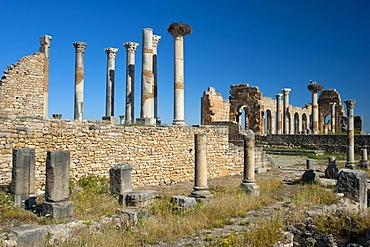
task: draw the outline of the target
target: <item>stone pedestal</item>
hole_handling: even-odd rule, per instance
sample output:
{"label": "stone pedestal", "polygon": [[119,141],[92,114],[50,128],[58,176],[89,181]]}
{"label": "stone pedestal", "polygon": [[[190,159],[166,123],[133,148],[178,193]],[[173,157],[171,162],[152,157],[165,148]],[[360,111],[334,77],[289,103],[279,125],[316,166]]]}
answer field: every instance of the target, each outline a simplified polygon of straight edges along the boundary
{"label": "stone pedestal", "polygon": [[105,117],[114,116],[114,93],[115,73],[115,63],[116,53],[118,52],[118,48],[114,48],[110,47],[104,50],[107,55],[107,66],[106,87],[106,108]]}
{"label": "stone pedestal", "polygon": [[367,169],[369,165],[369,162],[367,156],[367,149],[361,149],[361,159],[359,165],[359,167]]}
{"label": "stone pedestal", "polygon": [[139,45],[139,43],[131,42],[127,42],[122,45],[126,48],[127,53],[126,60],[126,109],[125,107],[126,113],[126,123],[133,123],[135,118],[134,117],[134,100],[135,78],[135,53]]}
{"label": "stone pedestal", "polygon": [[207,135],[205,134],[195,134],[195,179],[194,188],[193,192],[188,196],[193,197],[200,199],[207,199],[212,197],[213,196],[209,191],[209,189],[207,183]]}
{"label": "stone pedestal", "polygon": [[110,176],[110,189],[112,194],[114,195],[118,195],[123,194],[127,192],[131,192],[132,190],[132,179],[131,174],[133,167],[133,163],[117,163],[119,164],[114,164],[112,168],[109,170]]}
{"label": "stone pedestal", "polygon": [[21,207],[32,208],[35,204],[35,149],[31,148],[14,148],[13,151],[12,180],[10,186],[10,191],[13,196],[15,205]]}
{"label": "stone pedestal", "polygon": [[259,195],[260,192],[259,187],[256,182],[254,177],[255,155],[255,135],[252,131],[248,129],[243,136],[244,142],[244,177],[241,186],[244,191],[248,194],[257,195]]}
{"label": "stone pedestal", "polygon": [[350,169],[354,169],[355,167],[354,154],[354,106],[356,102],[355,100],[346,100],[344,101],[347,107],[347,159],[345,167]]}
{"label": "stone pedestal", "polygon": [[73,45],[75,48],[76,52],[75,73],[75,90],[74,111],[74,119],[77,120],[83,120],[83,115],[84,93],[84,55],[85,49],[87,44],[83,42],[74,42]]}
{"label": "stone pedestal", "polygon": [[306,166],[307,170],[303,173],[302,178],[303,182],[308,183],[314,183],[316,178],[315,169],[314,165],[315,163],[314,159],[306,159]]}
{"label": "stone pedestal", "polygon": [[315,170],[315,160],[313,159],[306,159],[306,169],[309,170]]}
{"label": "stone pedestal", "polygon": [[325,177],[329,179],[337,179],[338,177],[338,173],[339,171],[336,165],[336,158],[332,156],[328,158],[328,166],[325,170]]}

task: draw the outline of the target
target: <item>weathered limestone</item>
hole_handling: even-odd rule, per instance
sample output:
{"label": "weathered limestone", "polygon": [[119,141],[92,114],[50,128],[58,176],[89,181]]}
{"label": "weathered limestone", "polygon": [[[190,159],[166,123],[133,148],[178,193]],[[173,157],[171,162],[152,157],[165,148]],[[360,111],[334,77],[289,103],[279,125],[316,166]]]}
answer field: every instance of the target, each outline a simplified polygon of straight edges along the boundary
{"label": "weathered limestone", "polygon": [[359,167],[364,168],[366,168],[367,169],[369,165],[368,157],[366,156],[368,156],[367,153],[367,149],[365,148],[363,149],[361,149],[361,159],[359,165]]}
{"label": "weathered limestone", "polygon": [[48,118],[48,91],[49,85],[48,87],[49,79],[49,74],[50,54],[50,45],[52,38],[52,36],[47,35],[43,35],[41,36],[40,37],[40,47],[39,51],[44,53],[46,58],[45,60],[44,69],[44,83],[43,87],[44,95],[44,102],[43,107],[44,105],[43,116],[44,118]]}
{"label": "weathered limestone", "polygon": [[322,90],[322,85],[312,81],[309,82],[308,88],[312,93],[312,132],[313,134],[317,134],[319,130],[318,121],[319,121],[318,116],[319,116],[318,107],[318,92]]}
{"label": "weathered limestone", "polygon": [[157,70],[157,49],[161,36],[157,35],[153,35],[153,67],[154,85],[154,117],[156,120],[156,122],[159,126],[160,124],[160,119],[158,116],[158,98],[157,100],[158,93],[158,89]]}
{"label": "weathered limestone", "polygon": [[358,170],[344,169],[340,170],[336,186],[337,193],[344,193],[346,197],[353,199],[359,203],[360,210],[367,210],[367,179],[366,172]]}
{"label": "weathered limestone", "polygon": [[46,178],[45,199],[46,201],[43,205],[44,214],[47,215],[49,214],[51,218],[68,218],[73,217],[73,203],[69,199],[69,192],[70,170],[70,151],[66,150],[60,150],[56,151],[47,151],[46,168]]}
{"label": "weathered limestone", "polygon": [[210,192],[209,193],[207,182],[207,135],[205,134],[195,134],[195,179],[194,188],[193,192],[188,196],[193,197],[200,199],[207,199],[213,196]]}
{"label": "weathered limestone", "polygon": [[338,177],[338,173],[339,171],[336,165],[336,157],[331,156],[331,157],[328,158],[328,166],[325,170],[325,177],[329,179],[337,179]]}
{"label": "weathered limestone", "polygon": [[[15,246],[29,247],[42,246],[46,246],[47,244],[48,238],[47,240],[48,230],[43,226],[36,225],[32,224],[34,225],[23,225],[18,227],[14,227],[10,229],[10,232],[15,235],[15,236],[17,240],[17,245]],[[6,246],[8,245],[3,245]]]}
{"label": "weathered limestone", "polygon": [[355,167],[354,154],[354,106],[356,102],[355,100],[346,100],[344,101],[347,107],[347,119],[348,117],[347,124],[347,159],[345,167],[350,169],[354,169]]}
{"label": "weathered limestone", "polygon": [[123,194],[127,192],[131,192],[132,190],[132,179],[131,174],[133,167],[133,163],[117,163],[119,164],[114,164],[112,168],[109,170],[110,176],[110,189],[112,194],[114,195],[118,195]]}
{"label": "weathered limestone", "polygon": [[[120,195],[120,201],[121,203],[125,202],[126,207],[136,207],[141,208],[149,206],[153,204],[156,192],[157,191],[151,190],[136,190],[138,191],[134,191],[128,192],[122,195]],[[124,199],[124,200],[121,199],[125,198]]]}
{"label": "weathered limestone", "polygon": [[281,97],[284,95],[282,94],[276,94],[276,112],[277,115],[276,120],[277,120],[276,125],[277,126],[276,130],[276,134],[282,134],[282,116],[281,109]]}
{"label": "weathered limestone", "polygon": [[307,183],[311,183],[315,182],[316,175],[315,172],[315,160],[313,159],[306,159],[306,171],[303,173],[302,178],[303,182]]}
{"label": "weathered limestone", "polygon": [[196,199],[194,197],[184,196],[172,196],[170,200],[170,203],[177,209],[186,209],[194,207],[197,205]]}
{"label": "weathered limestone", "polygon": [[114,92],[115,72],[115,61],[116,55],[118,51],[118,48],[114,48],[108,47],[110,48],[105,48],[104,50],[107,55],[107,67],[106,88],[106,108],[105,117],[109,117],[114,116]]}
{"label": "weathered limestone", "polygon": [[254,176],[255,168],[254,170],[255,164],[255,136],[254,132],[250,130],[246,130],[244,136],[243,134],[244,142],[244,177],[241,186],[246,192],[248,194],[259,195],[260,191],[259,186],[256,182]]}
{"label": "weathered limestone", "polygon": [[329,104],[331,104],[331,132],[334,133],[336,132],[336,104],[337,103],[333,102]]}
{"label": "weathered limestone", "polygon": [[126,123],[133,123],[134,121],[134,99],[135,77],[135,53],[139,45],[139,43],[131,42],[126,42],[122,45],[126,48],[127,55],[126,56],[126,108],[125,106],[126,114]]}
{"label": "weathered limestone", "polygon": [[31,148],[14,148],[13,151],[13,159],[12,176],[12,180],[10,186],[10,191],[14,199],[14,203],[16,206],[29,208],[35,205],[35,149]]}
{"label": "weathered limestone", "polygon": [[291,91],[291,89],[289,88],[283,88],[282,90],[284,97],[283,105],[284,103],[283,110],[283,134],[288,134],[290,133],[289,126],[289,94]]}
{"label": "weathered limestone", "polygon": [[74,42],[73,45],[76,51],[75,72],[75,90],[74,111],[74,119],[77,120],[83,120],[83,114],[84,92],[84,55],[85,49],[87,44],[83,42]]}
{"label": "weathered limestone", "polygon": [[173,125],[185,125],[184,112],[184,54],[183,41],[185,36],[191,33],[192,29],[189,25],[181,23],[173,23],[166,29],[170,32],[174,39],[174,116]]}
{"label": "weathered limestone", "polygon": [[154,89],[153,66],[153,30],[150,28],[144,28],[142,31],[142,39],[143,37],[142,44],[143,42],[142,49],[142,70],[141,93],[141,113],[140,118],[138,121],[146,125],[152,125],[156,124],[154,117],[154,92],[153,87]]}

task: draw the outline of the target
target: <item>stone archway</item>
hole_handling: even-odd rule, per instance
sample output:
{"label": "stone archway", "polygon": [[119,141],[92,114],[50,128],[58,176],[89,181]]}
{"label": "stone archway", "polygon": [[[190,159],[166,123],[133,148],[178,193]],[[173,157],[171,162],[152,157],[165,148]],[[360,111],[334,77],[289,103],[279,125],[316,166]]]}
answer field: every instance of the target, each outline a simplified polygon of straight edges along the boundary
{"label": "stone archway", "polygon": [[264,133],[267,134],[273,134],[274,126],[273,127],[274,121],[273,115],[270,109],[267,109],[264,113]]}

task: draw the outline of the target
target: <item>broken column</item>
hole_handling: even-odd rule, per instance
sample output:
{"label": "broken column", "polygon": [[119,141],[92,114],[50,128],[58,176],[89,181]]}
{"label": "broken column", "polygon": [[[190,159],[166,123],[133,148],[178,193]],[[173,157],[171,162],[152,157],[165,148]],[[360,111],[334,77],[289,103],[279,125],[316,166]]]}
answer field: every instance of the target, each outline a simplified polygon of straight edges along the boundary
{"label": "broken column", "polygon": [[45,55],[44,75],[43,87],[44,95],[44,100],[43,105],[44,107],[43,112],[43,116],[44,118],[48,118],[48,91],[49,85],[48,87],[49,81],[49,74],[50,54],[50,45],[52,38],[52,37],[48,35],[44,35],[40,37],[40,47],[39,51],[44,53]]}
{"label": "broken column", "polygon": [[367,169],[369,164],[369,162],[367,156],[367,149],[365,148],[363,149],[361,149],[361,159],[359,165],[359,167]]}
{"label": "broken column", "polygon": [[47,215],[49,214],[51,218],[69,218],[73,217],[73,209],[74,211],[73,203],[69,199],[69,192],[70,170],[70,151],[66,150],[59,150],[55,151],[47,151],[46,168],[46,178],[45,199],[46,201],[43,205],[44,214]]}
{"label": "broken column", "polygon": [[356,102],[355,100],[346,100],[344,101],[347,107],[347,159],[345,167],[350,169],[354,169],[355,167],[354,154],[354,106]]}
{"label": "broken column", "polygon": [[134,82],[135,74],[135,53],[139,45],[139,43],[131,42],[126,42],[122,45],[126,48],[127,55],[126,56],[126,109],[125,107],[126,113],[126,118],[125,122],[128,123],[133,123],[134,121],[134,96],[135,80]]}
{"label": "broken column", "polygon": [[331,155],[328,159],[328,166],[325,170],[325,178],[332,179],[337,179],[338,177],[338,171],[339,171],[336,165],[336,157],[332,156]]}
{"label": "broken column", "polygon": [[109,47],[110,48],[105,48],[104,50],[107,55],[107,67],[106,88],[106,107],[105,118],[109,118],[113,116],[114,116],[114,92],[115,72],[115,60],[116,54],[118,50],[117,48],[113,48]]}
{"label": "broken column", "polygon": [[282,94],[278,94],[274,95],[276,96],[276,107],[277,111],[276,109],[277,119],[276,117],[277,121],[276,126],[277,126],[276,130],[276,134],[282,134],[282,122],[281,105],[281,97],[284,95]]}
{"label": "broken column", "polygon": [[84,92],[84,55],[85,49],[87,44],[83,42],[74,42],[73,45],[76,51],[75,70],[75,89],[74,110],[74,119],[77,120],[83,120],[83,114]]}
{"label": "broken column", "polygon": [[303,173],[302,178],[303,182],[307,183],[311,183],[315,182],[315,176],[316,178],[315,169],[315,160],[313,159],[306,159],[306,171]]}
{"label": "broken column", "polygon": [[10,186],[10,191],[13,196],[15,205],[21,207],[30,208],[35,205],[35,149],[31,148],[13,148],[12,173],[12,180]]}
{"label": "broken column", "polygon": [[183,51],[184,53],[183,44],[183,40],[186,35],[191,34],[192,30],[191,26],[181,23],[172,23],[166,30],[173,36],[174,40],[174,116],[173,125],[185,125],[184,114],[184,58]]}
{"label": "broken column", "polygon": [[291,90],[290,88],[283,88],[282,90],[284,97],[283,105],[284,103],[283,110],[283,134],[288,134],[290,133],[289,126],[289,94]]}
{"label": "broken column", "polygon": [[119,195],[132,191],[132,179],[131,174],[133,166],[133,163],[117,163],[119,164],[114,164],[110,170],[109,169],[110,179],[110,186],[111,194],[115,195]]}
{"label": "broken column", "polygon": [[156,120],[156,122],[159,126],[160,124],[160,119],[158,116],[158,100],[157,98],[158,94],[158,90],[157,71],[157,49],[161,36],[157,35],[153,35],[153,67],[154,85],[154,117]]}
{"label": "broken column", "polygon": [[336,103],[334,102],[329,103],[331,104],[331,132],[334,133],[336,132]]}
{"label": "broken column", "polygon": [[259,186],[256,182],[254,177],[255,157],[255,135],[253,131],[249,129],[244,132],[243,136],[244,142],[244,177],[241,186],[245,191],[248,194],[259,195],[260,191]]}
{"label": "broken column", "polygon": [[312,81],[309,82],[308,88],[312,93],[312,134],[317,134],[319,130],[319,129],[318,120],[319,122],[318,115],[319,117],[318,108],[318,92],[321,91],[322,91],[322,85]]}
{"label": "broken column", "polygon": [[192,193],[188,196],[194,197],[200,199],[208,199],[213,196],[212,195],[209,191],[209,189],[207,183],[207,135],[205,134],[195,134],[195,176],[194,189]]}
{"label": "broken column", "polygon": [[142,31],[142,70],[141,93],[141,113],[140,118],[138,121],[146,125],[152,125],[156,124],[154,117],[154,92],[153,87],[154,89],[153,66],[153,30],[150,28],[144,28]]}

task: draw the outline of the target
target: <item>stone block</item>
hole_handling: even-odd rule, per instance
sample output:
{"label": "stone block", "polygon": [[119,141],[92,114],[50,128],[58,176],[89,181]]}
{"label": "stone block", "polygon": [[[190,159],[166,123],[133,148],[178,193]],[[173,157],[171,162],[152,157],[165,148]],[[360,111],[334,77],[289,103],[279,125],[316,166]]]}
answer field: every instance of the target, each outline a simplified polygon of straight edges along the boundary
{"label": "stone block", "polygon": [[145,207],[150,205],[153,204],[156,192],[157,191],[149,190],[139,190],[137,191],[127,192],[119,196],[119,203],[124,206],[131,207]]}
{"label": "stone block", "polygon": [[258,196],[260,193],[260,188],[258,184],[256,183],[249,183],[243,182],[241,185],[241,187],[246,194],[248,194]]}
{"label": "stone block", "polygon": [[46,183],[45,198],[47,202],[55,202],[64,201],[69,199],[69,192],[70,170],[70,151],[66,150],[60,150],[56,151],[47,151],[46,170]]}
{"label": "stone block", "polygon": [[133,166],[133,163],[117,163],[119,164],[114,164],[112,168],[109,170],[110,176],[110,189],[112,194],[114,195],[118,195],[123,194],[126,192],[131,192],[132,190],[132,179],[131,174]]}
{"label": "stone block", "polygon": [[315,169],[314,164],[315,166],[315,160],[313,159],[306,159],[306,169],[309,170],[313,170]]}
{"label": "stone block", "polygon": [[[35,149],[31,148],[14,148],[13,151],[13,162],[12,173],[12,180],[10,186],[10,191],[13,196],[15,205],[21,207],[26,207],[26,201],[32,202],[28,199],[35,193]],[[28,205],[31,207],[34,205]]]}
{"label": "stone block", "polygon": [[195,207],[197,204],[195,197],[183,196],[179,195],[181,196],[172,196],[170,200],[171,204],[173,204],[176,208],[180,209],[189,208]]}
{"label": "stone block", "polygon": [[316,179],[316,175],[314,171],[312,170],[308,170],[304,172],[302,176],[302,179],[304,183],[314,183]]}
{"label": "stone block", "polygon": [[149,216],[148,217],[148,212],[142,209],[138,208],[126,208],[120,210],[119,213],[122,214],[126,215],[131,226],[135,226],[142,222],[147,220]]}
{"label": "stone block", "polygon": [[339,170],[338,178],[336,186],[337,193],[344,193],[345,196],[355,200],[355,201],[359,203],[360,210],[365,210],[367,207],[367,177],[364,171],[345,169]]}
{"label": "stone block", "polygon": [[65,201],[61,202],[47,202],[43,203],[43,215],[50,215],[51,218],[56,219],[65,219],[72,218],[74,213],[74,204],[70,201]]}
{"label": "stone block", "polygon": [[255,168],[255,173],[257,173],[258,174],[267,172],[267,168],[263,167],[257,167],[259,168]]}
{"label": "stone block", "polygon": [[10,228],[10,232],[16,236],[18,246],[23,247],[32,247],[45,246],[46,244],[48,231],[44,227],[37,225],[23,225],[19,227]]}
{"label": "stone block", "polygon": [[102,121],[105,123],[115,125],[117,124],[117,118],[113,116],[104,116],[103,118],[102,116]]}

